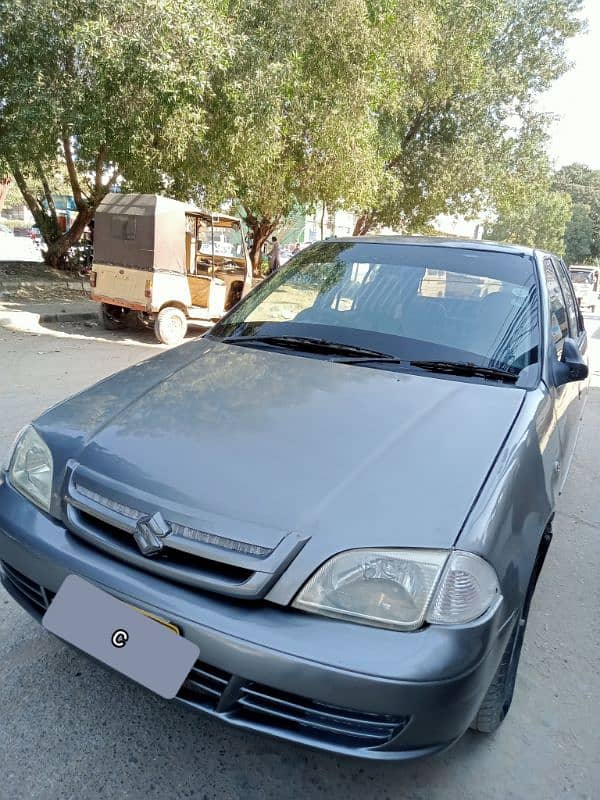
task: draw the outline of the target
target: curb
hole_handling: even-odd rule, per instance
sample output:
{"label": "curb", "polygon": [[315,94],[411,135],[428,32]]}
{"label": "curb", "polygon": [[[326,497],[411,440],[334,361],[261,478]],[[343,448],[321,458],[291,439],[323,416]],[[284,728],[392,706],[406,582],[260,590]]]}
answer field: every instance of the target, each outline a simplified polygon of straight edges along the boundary
{"label": "curb", "polygon": [[63,289],[86,292],[89,287],[89,282],[75,281],[66,281],[62,284],[52,281],[43,279],[36,281],[29,280],[11,281],[4,281],[0,280],[0,291],[6,293],[25,288],[36,288],[40,287],[44,288]]}

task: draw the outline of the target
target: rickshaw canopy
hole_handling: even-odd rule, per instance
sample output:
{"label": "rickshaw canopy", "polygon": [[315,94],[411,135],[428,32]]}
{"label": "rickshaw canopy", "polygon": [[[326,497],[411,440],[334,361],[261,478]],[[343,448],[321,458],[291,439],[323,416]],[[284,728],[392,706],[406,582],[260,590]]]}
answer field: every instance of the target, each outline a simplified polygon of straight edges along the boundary
{"label": "rickshaw canopy", "polygon": [[94,226],[94,262],[153,271],[186,272],[186,217],[193,216],[217,226],[230,227],[239,225],[239,219],[223,214],[214,214],[191,205],[165,197],[156,195],[111,193],[104,198],[96,212]]}

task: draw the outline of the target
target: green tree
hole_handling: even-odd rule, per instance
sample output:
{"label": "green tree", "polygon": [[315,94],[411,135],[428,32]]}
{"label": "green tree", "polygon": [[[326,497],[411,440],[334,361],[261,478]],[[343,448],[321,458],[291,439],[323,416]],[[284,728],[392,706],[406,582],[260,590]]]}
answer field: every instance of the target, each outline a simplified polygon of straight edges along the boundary
{"label": "green tree", "polygon": [[[574,206],[574,216],[569,231],[569,242],[572,236],[579,240],[577,259],[574,253],[570,253],[575,264],[581,256],[581,247],[584,243],[591,221],[591,245],[589,255],[583,256],[584,260],[600,259],[600,170],[595,170],[585,165],[576,163],[561,168],[554,177],[554,186],[557,190],[568,192],[572,199]],[[582,210],[582,206],[586,206],[586,213]]]}
{"label": "green tree", "polygon": [[[119,181],[140,190],[160,191],[169,187],[169,175],[175,175],[187,158],[188,149],[203,138],[206,123],[204,102],[212,71],[223,64],[228,47],[227,24],[216,0],[0,0],[0,167],[10,170],[38,225],[47,246],[46,261],[53,266],[65,265],[68,248],[77,242],[105,194]],[[53,175],[65,170],[78,213],[74,222],[64,234],[60,229],[53,199]]]}
{"label": "green tree", "polygon": [[592,218],[590,206],[577,202],[573,207],[572,215],[565,232],[565,256],[568,264],[580,264],[592,262],[594,246],[594,222]]}
{"label": "green tree", "polygon": [[387,167],[374,205],[361,207],[355,233],[362,234],[379,225],[388,225],[410,231],[420,230],[439,213],[460,213],[472,216],[495,205],[519,186],[525,188],[538,178],[537,161],[543,152],[545,121],[532,111],[534,98],[565,70],[564,41],[582,26],[577,16],[581,0],[466,0],[462,3],[439,0],[372,0],[374,26],[383,26],[383,46],[378,56],[379,94],[377,106],[379,152]]}
{"label": "green tree", "polygon": [[526,205],[515,205],[501,214],[486,236],[494,240],[518,244],[537,248],[562,255],[565,251],[565,232],[572,215],[572,206],[570,197],[567,193],[552,191],[547,183],[546,187],[537,188]]}
{"label": "green tree", "polygon": [[376,153],[375,121],[371,112],[373,87],[371,30],[365,0],[332,0],[325,4],[307,0],[232,0],[229,9],[239,46],[227,69],[215,75],[209,118],[208,153],[200,148],[198,181],[212,205],[227,198],[237,198],[252,236],[251,256],[255,273],[259,268],[261,249],[271,234],[292,211],[322,201],[330,208],[372,202],[382,164]]}

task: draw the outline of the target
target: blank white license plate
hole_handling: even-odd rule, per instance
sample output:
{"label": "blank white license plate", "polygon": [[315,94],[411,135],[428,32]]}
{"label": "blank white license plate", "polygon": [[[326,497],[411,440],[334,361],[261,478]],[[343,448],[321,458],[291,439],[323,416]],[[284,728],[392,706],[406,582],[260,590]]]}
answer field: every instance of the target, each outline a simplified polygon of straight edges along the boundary
{"label": "blank white license plate", "polygon": [[42,619],[43,626],[50,632],[167,699],[174,698],[199,655],[198,647],[159,622],[146,616],[76,575],[70,575],[64,581]]}

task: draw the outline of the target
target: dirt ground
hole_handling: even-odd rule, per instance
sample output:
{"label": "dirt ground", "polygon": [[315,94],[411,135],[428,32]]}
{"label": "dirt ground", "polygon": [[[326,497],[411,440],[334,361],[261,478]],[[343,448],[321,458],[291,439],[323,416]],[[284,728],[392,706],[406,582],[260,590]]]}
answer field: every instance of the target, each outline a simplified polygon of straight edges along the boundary
{"label": "dirt ground", "polygon": [[87,281],[79,276],[77,272],[66,272],[53,269],[40,262],[0,261],[0,303],[6,304],[41,303],[49,303],[53,302],[68,303],[78,302],[87,299],[89,291],[89,285]]}

